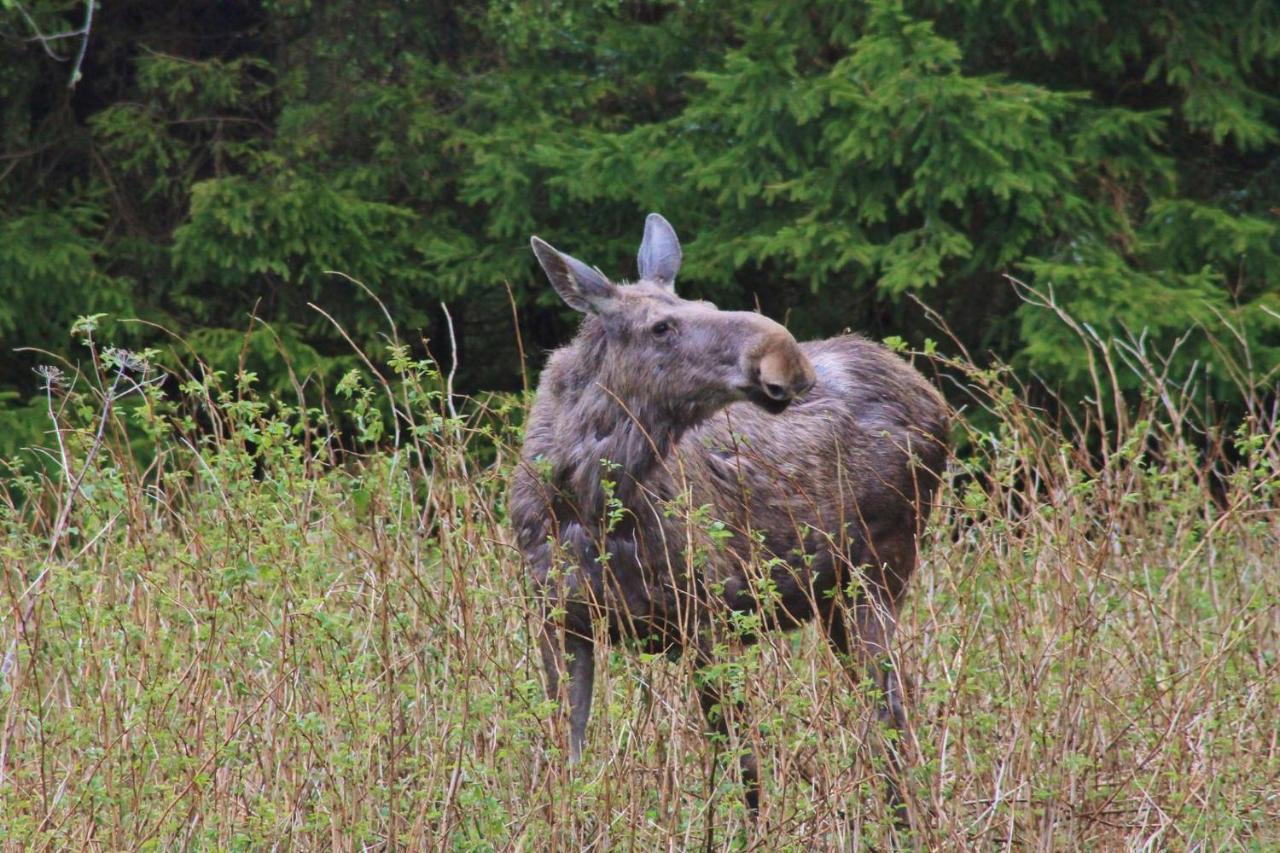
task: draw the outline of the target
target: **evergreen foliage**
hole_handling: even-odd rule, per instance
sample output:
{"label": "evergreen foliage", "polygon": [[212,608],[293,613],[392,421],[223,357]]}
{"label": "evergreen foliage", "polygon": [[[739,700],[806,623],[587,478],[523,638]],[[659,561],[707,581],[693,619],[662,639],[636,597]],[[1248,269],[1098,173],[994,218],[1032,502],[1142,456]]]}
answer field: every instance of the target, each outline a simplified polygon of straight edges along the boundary
{"label": "evergreen foliage", "polygon": [[[536,232],[616,274],[625,273],[644,212],[664,210],[687,238],[682,290],[740,308],[756,303],[806,337],[851,327],[918,340],[935,332],[909,297],[925,299],[974,353],[990,351],[1071,392],[1088,372],[1086,353],[1055,314],[1023,304],[1004,272],[1023,279],[1101,335],[1139,335],[1165,349],[1191,330],[1179,354],[1223,371],[1224,343],[1248,345],[1255,366],[1280,362],[1280,7],[1266,0],[1101,5],[1094,0],[932,0],[665,2],[342,3],[283,0],[196,5],[123,0],[98,8],[78,85],[66,85],[78,39],[36,40],[80,27],[85,7],[65,0],[4,0],[0,13],[5,59],[0,68],[0,370],[1,405],[23,407],[39,385],[30,368],[46,356],[12,351],[22,345],[77,356],[66,331],[76,315],[137,316],[189,336],[216,367],[235,369],[253,311],[319,381],[339,376],[348,347],[335,327],[307,304],[321,305],[362,345],[384,328],[380,306],[338,271],[365,282],[407,329],[421,330],[440,356],[449,351],[442,299],[451,307],[465,387],[518,388],[520,375],[504,282],[511,285],[531,345],[552,346],[571,328],[537,274],[526,238]],[[166,344],[161,332],[136,324],[112,332],[117,342]],[[258,368],[273,385],[287,384],[283,360],[264,357]]]}

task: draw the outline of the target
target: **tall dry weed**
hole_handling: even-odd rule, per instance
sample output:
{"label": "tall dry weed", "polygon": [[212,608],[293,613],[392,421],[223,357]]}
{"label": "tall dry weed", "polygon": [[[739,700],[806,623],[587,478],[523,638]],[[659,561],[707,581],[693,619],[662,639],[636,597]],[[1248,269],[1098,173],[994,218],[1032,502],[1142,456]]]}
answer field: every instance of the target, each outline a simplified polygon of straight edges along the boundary
{"label": "tall dry weed", "polygon": [[[758,825],[745,814],[730,755],[742,744],[709,742],[691,689],[690,663],[616,649],[605,652],[584,762],[566,768],[567,732],[543,692],[532,639],[536,616],[504,518],[505,484],[519,438],[522,404],[515,398],[456,399],[440,370],[393,341],[385,358],[345,377],[332,399],[310,399],[303,379],[289,401],[259,395],[252,374],[218,375],[197,363],[162,370],[157,354],[102,350],[91,319],[77,329],[88,346],[87,368],[45,371],[49,441],[10,465],[0,495],[0,578],[7,613],[0,628],[0,829],[11,848],[576,849],[843,849],[884,846],[895,830],[880,795],[872,697],[852,687],[812,627],[741,648],[718,672],[742,699],[766,787]],[[914,829],[896,842],[926,848],[1263,848],[1280,845],[1280,526],[1280,458],[1274,377],[1240,370],[1244,418],[1221,424],[1205,408],[1196,376],[1177,376],[1140,341],[1103,342],[1078,329],[1095,363],[1093,396],[1085,405],[1035,409],[1009,370],[925,353],[962,413],[958,444],[904,615],[895,662],[911,679],[908,801]],[[1141,378],[1140,399],[1120,397],[1120,376]]]}

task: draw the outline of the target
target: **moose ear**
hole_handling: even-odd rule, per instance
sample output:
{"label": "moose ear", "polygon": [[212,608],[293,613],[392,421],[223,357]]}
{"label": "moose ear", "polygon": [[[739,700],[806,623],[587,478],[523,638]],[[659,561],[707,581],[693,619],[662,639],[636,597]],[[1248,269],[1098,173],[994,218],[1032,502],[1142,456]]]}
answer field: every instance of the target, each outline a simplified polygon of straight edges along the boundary
{"label": "moose ear", "polygon": [[580,312],[602,314],[611,309],[616,297],[616,288],[603,274],[572,257],[560,252],[535,235],[531,240],[533,251],[556,291],[569,306]]}
{"label": "moose ear", "polygon": [[640,279],[654,282],[670,290],[674,290],[674,284],[682,259],[682,252],[676,233],[668,221],[658,213],[650,213],[646,219],[644,235],[637,257]]}

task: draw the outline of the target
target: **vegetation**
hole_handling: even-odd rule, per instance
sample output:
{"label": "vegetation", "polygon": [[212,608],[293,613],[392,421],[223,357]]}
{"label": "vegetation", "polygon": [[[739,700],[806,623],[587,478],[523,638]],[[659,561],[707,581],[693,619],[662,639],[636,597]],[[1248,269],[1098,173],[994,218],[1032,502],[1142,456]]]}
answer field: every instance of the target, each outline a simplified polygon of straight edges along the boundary
{"label": "vegetation", "polygon": [[616,272],[628,270],[643,213],[664,210],[688,238],[680,290],[736,309],[756,304],[807,339],[851,327],[888,340],[940,383],[959,412],[956,448],[903,619],[896,664],[910,677],[906,844],[935,847],[1280,847],[1280,574],[1280,433],[1276,430],[1280,343],[1280,7],[1266,0],[1101,5],[1091,0],[888,0],[402,3],[0,0],[0,598],[0,839],[25,848],[578,848],[598,841],[641,849],[886,848],[894,826],[883,802],[874,697],[850,684],[812,627],[727,653],[718,675],[743,697],[766,788],[758,826],[745,815],[730,743],[706,740],[687,662],[612,650],[600,665],[585,761],[566,768],[567,729],[543,691],[532,635],[537,619],[505,519],[505,493],[538,356],[574,328],[537,270],[526,240],[535,232]]}
{"label": "vegetation", "polygon": [[[79,377],[46,368],[50,475],[10,472],[0,493],[0,558],[4,595],[0,822],[10,843],[33,847],[328,847],[579,848],[594,841],[642,849],[882,848],[893,824],[881,798],[873,697],[851,685],[813,626],[726,655],[719,674],[742,696],[764,770],[765,798],[758,828],[747,819],[730,757],[739,744],[707,741],[687,662],[614,650],[603,664],[584,762],[566,768],[567,728],[543,693],[533,638],[539,620],[503,519],[505,486],[520,430],[518,397],[453,398],[436,367],[395,346],[381,372],[352,371],[338,383],[337,405],[356,431],[339,437],[321,407],[262,394],[251,371],[223,377],[202,364],[165,381],[152,355],[99,348],[91,320],[76,327],[95,372]],[[908,804],[916,844],[936,847],[1257,847],[1280,844],[1280,745],[1270,724],[1280,707],[1280,582],[1273,559],[1280,542],[1280,439],[1265,409],[1205,436],[1207,451],[1187,441],[1204,419],[1192,393],[1141,347],[1096,343],[1080,330],[1097,369],[1096,412],[1060,426],[1028,406],[1007,369],[914,353],[993,424],[965,427],[904,616],[897,663],[911,680]],[[1131,417],[1104,431],[1103,406],[1127,372],[1147,391]]]}
{"label": "vegetation", "polygon": [[[390,306],[403,329],[447,340],[446,301],[458,339],[460,388],[515,390],[521,373],[504,285],[510,285],[531,348],[558,344],[571,326],[539,277],[526,243],[531,233],[625,272],[644,213],[665,210],[689,241],[682,289],[736,308],[757,303],[807,338],[850,327],[921,343],[932,327],[908,297],[922,296],[982,360],[991,352],[1075,399],[1088,389],[1086,355],[1060,322],[1024,308],[1001,274],[1009,271],[1046,292],[1104,337],[1144,331],[1166,352],[1187,332],[1178,358],[1207,365],[1206,391],[1240,413],[1225,364],[1199,329],[1245,337],[1259,366],[1280,363],[1280,233],[1274,209],[1280,184],[1280,7],[1268,0],[1166,1],[1157,7],[1080,1],[930,0],[667,2],[493,0],[481,4],[236,0],[210,5],[121,0],[97,8],[77,82],[68,88],[81,38],[39,40],[82,27],[83,0],[3,0],[0,19],[7,60],[0,67],[0,343],[75,354],[65,332],[74,317],[93,310],[143,319],[180,333],[211,366],[234,368],[251,311],[273,326],[302,381],[331,384],[351,366],[348,346],[308,303],[323,306],[366,346],[384,325],[378,305],[334,270],[362,280]],[[32,439],[43,416],[28,354],[0,362],[7,450]],[[252,364],[266,388],[292,391],[269,334],[259,328]],[[120,346],[169,348],[163,331],[138,325],[111,335]]]}

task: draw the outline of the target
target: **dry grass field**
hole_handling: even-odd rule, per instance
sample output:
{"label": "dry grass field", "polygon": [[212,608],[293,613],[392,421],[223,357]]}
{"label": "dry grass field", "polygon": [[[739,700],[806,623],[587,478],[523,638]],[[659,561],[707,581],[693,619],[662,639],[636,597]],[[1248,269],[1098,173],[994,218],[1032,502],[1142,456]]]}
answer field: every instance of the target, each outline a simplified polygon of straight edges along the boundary
{"label": "dry grass field", "polygon": [[[1213,425],[1196,384],[1177,381],[1137,345],[1090,343],[1097,365],[1093,398],[1052,418],[1033,406],[1008,371],[926,353],[909,354],[959,405],[956,449],[905,609],[895,662],[911,680],[906,801],[911,831],[896,831],[883,803],[873,697],[850,682],[812,627],[725,654],[720,674],[746,703],[747,737],[761,757],[764,794],[758,823],[746,815],[732,755],[743,743],[708,740],[686,662],[617,649],[602,651],[587,751],[581,764],[566,768],[567,729],[543,691],[533,635],[536,613],[504,520],[505,483],[518,446],[523,403],[517,398],[455,399],[434,367],[396,348],[325,401],[259,395],[253,378],[160,367],[161,358],[100,348],[85,325],[92,369],[47,373],[50,429],[45,447],[11,464],[0,489],[0,654],[0,832],[8,849],[782,849],[1274,849],[1280,846],[1280,460],[1275,404],[1241,376],[1250,414],[1238,423]],[[1140,400],[1116,410],[1120,383],[1141,382]]]}

